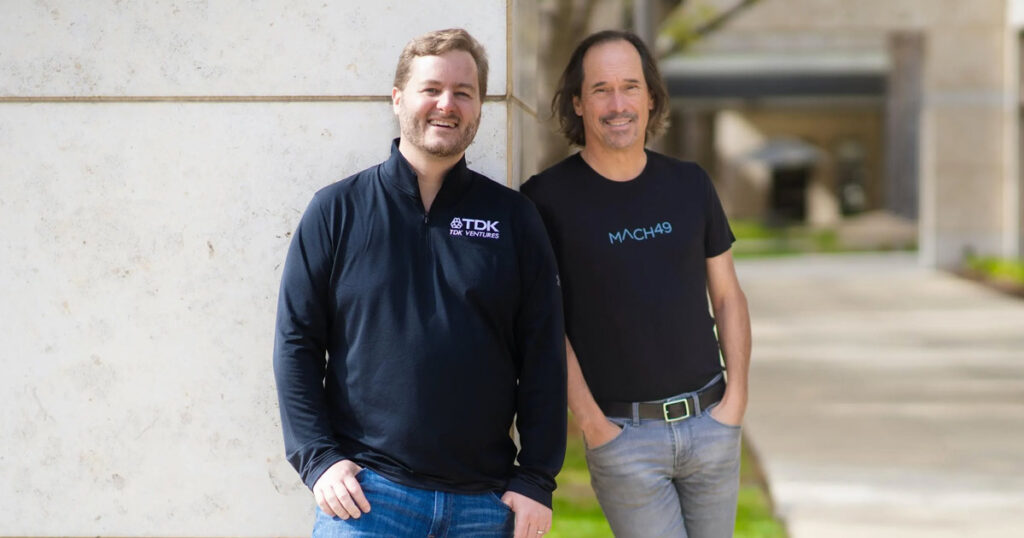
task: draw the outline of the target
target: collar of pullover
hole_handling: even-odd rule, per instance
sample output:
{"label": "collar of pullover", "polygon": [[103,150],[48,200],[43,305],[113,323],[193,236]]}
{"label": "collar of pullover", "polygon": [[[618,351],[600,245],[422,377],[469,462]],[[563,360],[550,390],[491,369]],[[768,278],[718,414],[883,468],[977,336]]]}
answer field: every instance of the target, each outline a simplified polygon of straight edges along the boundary
{"label": "collar of pullover", "polygon": [[[408,162],[399,151],[399,138],[393,139],[390,158],[385,162],[383,167],[385,184],[417,199],[421,197],[416,173]],[[443,179],[442,185],[431,208],[452,206],[467,189],[471,182],[471,173],[466,163],[465,154],[448,172]]]}

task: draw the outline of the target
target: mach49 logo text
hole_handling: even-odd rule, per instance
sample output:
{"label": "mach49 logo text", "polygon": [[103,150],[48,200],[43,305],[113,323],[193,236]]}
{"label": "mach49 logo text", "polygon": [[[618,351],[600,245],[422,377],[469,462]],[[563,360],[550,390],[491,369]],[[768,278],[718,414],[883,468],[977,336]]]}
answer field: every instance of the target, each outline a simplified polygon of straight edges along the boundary
{"label": "mach49 logo text", "polygon": [[495,239],[499,238],[498,221],[464,218],[455,217],[450,224],[450,236],[456,236]]}
{"label": "mach49 logo text", "polygon": [[610,244],[621,244],[627,240],[638,241],[643,241],[654,238],[659,235],[670,234],[672,231],[672,224],[666,221],[649,227],[627,228],[617,232],[608,233]]}

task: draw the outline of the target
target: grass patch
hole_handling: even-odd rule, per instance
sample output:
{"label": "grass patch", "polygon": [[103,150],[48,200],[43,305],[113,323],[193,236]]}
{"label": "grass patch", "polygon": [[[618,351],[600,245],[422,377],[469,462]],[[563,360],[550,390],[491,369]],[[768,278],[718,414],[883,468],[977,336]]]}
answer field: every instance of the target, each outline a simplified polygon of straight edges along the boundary
{"label": "grass patch", "polygon": [[801,225],[769,226],[758,221],[738,219],[729,223],[737,241],[733,246],[733,254],[737,258],[794,256],[805,253],[828,253],[885,250],[914,250],[916,245],[907,245],[893,246],[883,242],[873,245],[858,245],[844,244],[837,230],[832,228],[817,228]]}
{"label": "grass patch", "polygon": [[971,256],[966,261],[967,267],[971,270],[979,273],[986,278],[999,281],[1002,281],[1020,286],[1024,286],[1024,259],[1012,259],[993,257],[975,257]]}
{"label": "grass patch", "polygon": [[[558,475],[558,488],[554,494],[553,503],[554,519],[549,538],[613,538],[612,534],[590,486],[581,435],[570,414],[566,457],[562,472]],[[735,534],[735,538],[786,538],[784,527],[773,516],[771,503],[760,468],[744,440],[741,461],[740,491]]]}

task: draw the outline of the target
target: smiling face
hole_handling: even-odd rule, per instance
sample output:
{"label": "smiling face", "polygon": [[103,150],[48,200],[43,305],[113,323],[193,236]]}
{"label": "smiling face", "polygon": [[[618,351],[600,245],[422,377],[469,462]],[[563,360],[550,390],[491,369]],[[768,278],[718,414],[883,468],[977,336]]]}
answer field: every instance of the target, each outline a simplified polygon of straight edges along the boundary
{"label": "smiling face", "polygon": [[413,59],[410,65],[408,80],[403,88],[393,88],[392,96],[394,113],[398,116],[403,143],[408,143],[419,151],[436,158],[448,158],[461,156],[472,141],[479,125],[481,106],[476,63],[467,51],[453,50],[437,56],[419,56]]}
{"label": "smiling face", "polygon": [[641,57],[631,43],[621,40],[614,40],[595,45],[587,51],[583,58],[583,81],[579,96],[573,96],[573,108],[583,122],[586,148],[590,151],[617,151],[643,149],[650,112],[654,105],[644,77]]}

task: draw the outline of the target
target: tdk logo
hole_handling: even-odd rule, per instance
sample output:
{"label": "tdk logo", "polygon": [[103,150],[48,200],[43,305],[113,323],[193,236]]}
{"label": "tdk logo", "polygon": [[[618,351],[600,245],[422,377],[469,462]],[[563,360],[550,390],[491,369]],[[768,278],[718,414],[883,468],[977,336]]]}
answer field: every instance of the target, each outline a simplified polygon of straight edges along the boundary
{"label": "tdk logo", "polygon": [[672,234],[672,224],[666,221],[649,227],[629,228],[624,229],[618,232],[608,233],[610,244],[622,243],[627,240],[639,241],[643,241],[654,238],[658,235]]}
{"label": "tdk logo", "polygon": [[464,218],[455,217],[450,224],[450,235],[454,236],[475,237],[480,238],[499,239],[498,221]]}

